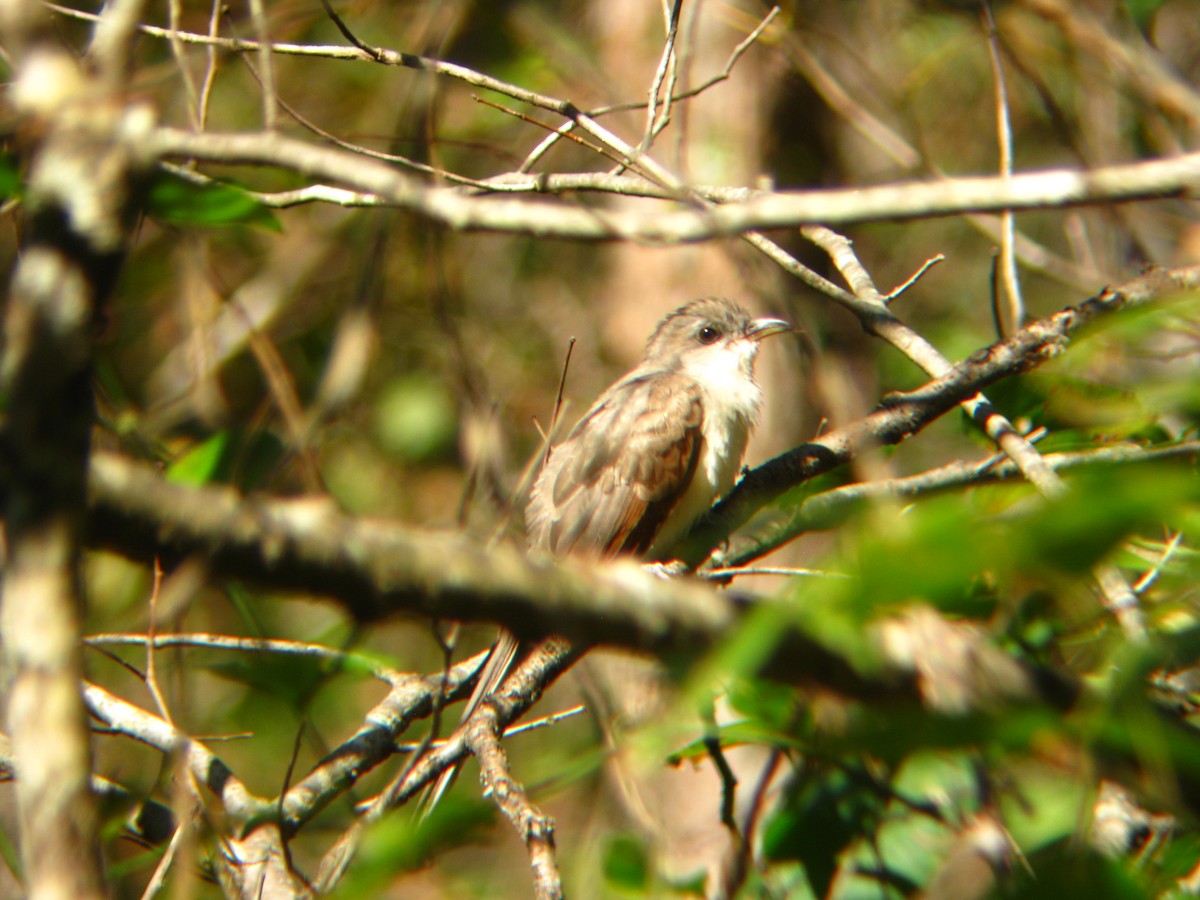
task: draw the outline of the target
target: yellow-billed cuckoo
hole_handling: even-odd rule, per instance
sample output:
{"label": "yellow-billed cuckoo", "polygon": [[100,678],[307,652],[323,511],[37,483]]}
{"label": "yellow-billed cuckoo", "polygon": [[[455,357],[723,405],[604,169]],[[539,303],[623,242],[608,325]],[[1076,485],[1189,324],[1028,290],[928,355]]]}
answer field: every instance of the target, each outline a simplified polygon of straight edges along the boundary
{"label": "yellow-billed cuckoo", "polygon": [[[600,557],[634,553],[649,561],[663,561],[692,525],[733,485],[761,405],[761,391],[754,379],[754,364],[761,339],[792,329],[788,323],[774,318],[752,318],[739,305],[723,298],[705,298],[689,303],[666,316],[651,334],[641,363],[606,390],[561,443],[554,447],[537,479],[526,512],[530,552],[556,555],[583,554]],[[484,665],[475,690],[464,711],[463,722],[500,685],[521,647],[514,635],[504,630]],[[454,771],[445,772],[428,796],[427,811],[450,784]]]}

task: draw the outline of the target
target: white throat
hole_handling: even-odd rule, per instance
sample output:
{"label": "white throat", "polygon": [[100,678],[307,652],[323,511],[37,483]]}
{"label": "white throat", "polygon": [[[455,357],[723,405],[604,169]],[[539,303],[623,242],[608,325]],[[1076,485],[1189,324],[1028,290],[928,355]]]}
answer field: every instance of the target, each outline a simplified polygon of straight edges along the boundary
{"label": "white throat", "polygon": [[647,555],[649,560],[661,560],[707,510],[732,487],[740,469],[751,430],[756,423],[761,405],[761,391],[753,378],[753,362],[759,346],[752,340],[736,339],[727,343],[723,342],[683,355],[681,371],[691,377],[702,389],[704,406],[703,445],[697,467],[691,483],[660,531]]}

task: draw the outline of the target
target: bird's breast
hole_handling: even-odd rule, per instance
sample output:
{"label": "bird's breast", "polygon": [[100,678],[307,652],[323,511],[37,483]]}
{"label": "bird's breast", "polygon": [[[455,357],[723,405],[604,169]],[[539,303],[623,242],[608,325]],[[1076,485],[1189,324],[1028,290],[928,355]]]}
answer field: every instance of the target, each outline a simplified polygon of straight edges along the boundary
{"label": "bird's breast", "polygon": [[732,488],[741,466],[751,429],[758,410],[757,402],[739,402],[735,404],[706,398],[704,412],[703,435],[700,456],[693,478],[665,521],[649,550],[646,558],[653,561],[670,559],[672,549],[687,533],[695,522],[709,510],[717,499],[725,495]]}

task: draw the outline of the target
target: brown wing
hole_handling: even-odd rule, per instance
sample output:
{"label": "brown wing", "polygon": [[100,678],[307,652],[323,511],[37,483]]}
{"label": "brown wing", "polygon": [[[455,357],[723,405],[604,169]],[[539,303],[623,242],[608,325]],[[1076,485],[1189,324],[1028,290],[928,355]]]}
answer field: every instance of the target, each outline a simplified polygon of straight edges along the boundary
{"label": "brown wing", "polygon": [[690,482],[701,454],[703,413],[698,386],[688,377],[659,371],[651,374],[632,374],[609,389],[551,455],[536,484],[527,511],[530,547],[557,554],[580,552],[602,555],[645,552]]}

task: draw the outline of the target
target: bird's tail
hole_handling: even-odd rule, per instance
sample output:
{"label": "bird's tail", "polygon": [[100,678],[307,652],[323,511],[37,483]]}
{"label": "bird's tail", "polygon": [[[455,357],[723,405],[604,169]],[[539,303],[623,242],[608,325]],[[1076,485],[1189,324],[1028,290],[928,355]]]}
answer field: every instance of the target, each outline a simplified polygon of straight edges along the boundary
{"label": "bird's tail", "polygon": [[[475,687],[463,710],[459,722],[460,727],[467,722],[483,700],[497,689],[511,670],[522,645],[513,633],[502,628],[496,641],[482,667]],[[428,816],[458,775],[461,764],[445,770],[425,793],[420,802],[420,816],[423,820]]]}

